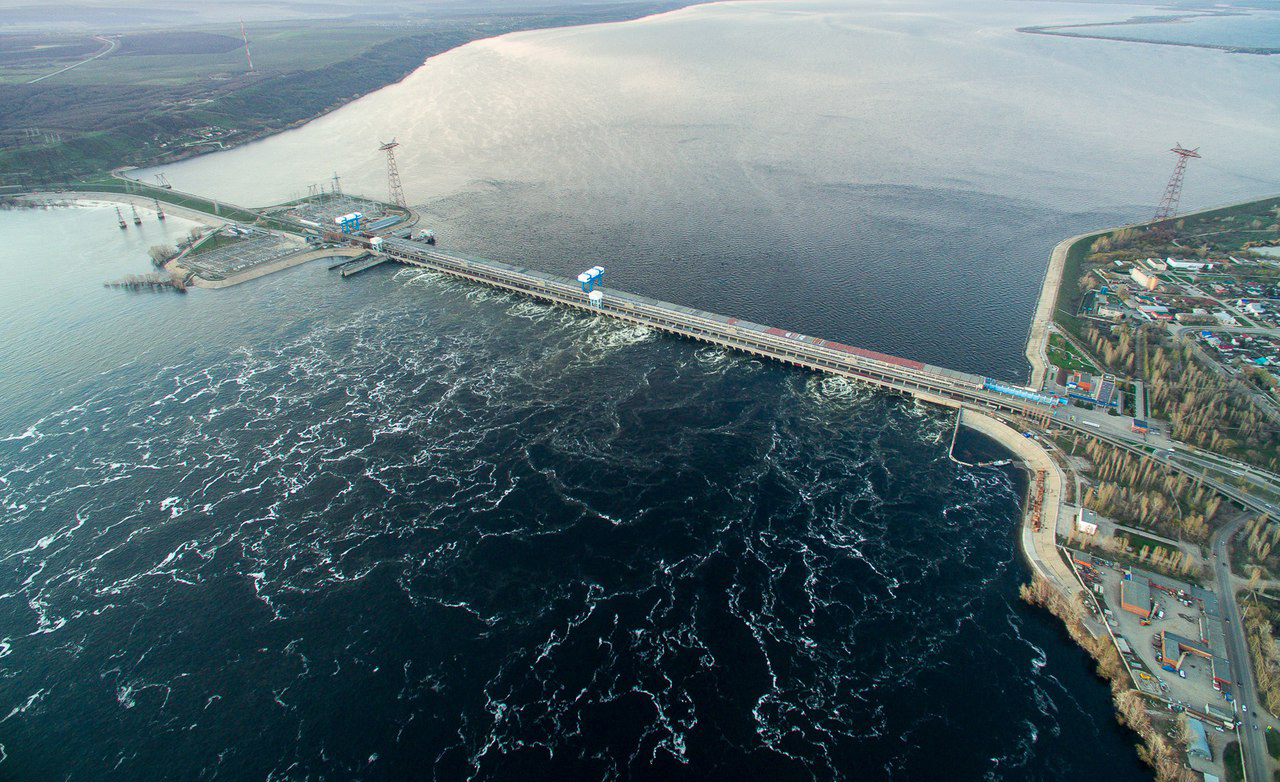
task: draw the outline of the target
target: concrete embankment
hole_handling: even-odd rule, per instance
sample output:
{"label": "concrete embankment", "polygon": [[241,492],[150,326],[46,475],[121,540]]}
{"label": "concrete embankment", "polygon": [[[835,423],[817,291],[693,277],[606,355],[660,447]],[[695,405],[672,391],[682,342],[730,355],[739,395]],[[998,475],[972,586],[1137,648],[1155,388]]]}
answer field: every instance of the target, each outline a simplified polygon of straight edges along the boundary
{"label": "concrete embankment", "polygon": [[1047,345],[1061,286],[1062,277],[1069,251],[1076,241],[1092,235],[1092,233],[1078,235],[1059,242],[1052,251],[1029,331],[1026,354],[1031,366],[1030,387],[1039,389],[1043,386],[1049,368]]}
{"label": "concrete embankment", "polygon": [[1025,437],[1010,425],[990,415],[966,409],[962,421],[963,425],[994,440],[1002,446],[1034,474],[1041,470],[1045,472],[1044,496],[1040,506],[1043,522],[1039,530],[1035,529],[1030,517],[1024,518],[1019,537],[1020,547],[1031,567],[1051,585],[1065,595],[1070,596],[1078,589],[1078,583],[1059,554],[1056,542],[1056,527],[1061,508],[1065,475],[1043,446],[1036,440]]}
{"label": "concrete embankment", "polygon": [[[354,258],[368,253],[362,248],[327,248],[323,249],[303,251],[286,256],[272,262],[259,265],[240,273],[218,280],[208,280],[194,274],[192,284],[197,287],[212,289],[231,287],[273,273],[314,260],[339,257]],[[179,259],[170,263],[169,270],[179,274],[187,271]]]}
{"label": "concrete embankment", "polygon": [[[21,199],[36,202],[47,202],[73,204],[86,204],[96,202],[103,202],[123,204],[149,209],[155,209],[155,198],[108,192],[78,192],[37,192],[16,196]],[[166,215],[171,215],[195,222],[214,227],[225,225],[231,221],[211,214],[163,201],[162,208]]]}

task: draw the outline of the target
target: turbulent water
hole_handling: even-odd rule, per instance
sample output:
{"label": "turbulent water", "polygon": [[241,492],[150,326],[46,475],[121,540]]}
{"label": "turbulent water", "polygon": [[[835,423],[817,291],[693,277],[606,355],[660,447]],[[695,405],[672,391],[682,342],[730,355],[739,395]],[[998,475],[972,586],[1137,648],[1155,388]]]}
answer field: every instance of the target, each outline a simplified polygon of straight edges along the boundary
{"label": "turbulent water", "polygon": [[[1009,471],[961,469],[945,457],[951,422],[945,414],[890,395],[417,273],[381,271],[340,284],[317,266],[216,294],[141,296],[96,288],[104,245],[120,266],[139,263],[149,238],[120,236],[109,209],[0,214],[5,235],[31,237],[11,251],[28,259],[41,247],[63,260],[56,274],[26,266],[5,321],[4,364],[55,379],[43,386],[11,374],[2,390],[18,403],[0,413],[0,506],[4,507],[0,620],[0,737],[9,779],[514,778],[599,779],[1074,778],[1115,768],[1140,779],[1132,753],[1108,716],[1105,691],[1050,620],[1015,603],[1015,584],[1025,576],[1012,551],[1020,485]],[[76,288],[78,319],[38,317],[67,288]],[[75,350],[86,342],[110,353],[99,362]]]}
{"label": "turbulent water", "polygon": [[[382,267],[344,282],[317,263],[222,291],[136,296],[99,283],[144,268],[146,248],[187,230],[179,220],[118,231],[111,208],[0,213],[0,509],[0,779],[458,779],[509,780],[1146,779],[1128,736],[1113,723],[1105,688],[1053,620],[1015,600],[1026,574],[1014,543],[1023,479],[1015,470],[962,468],[947,458],[951,418],[906,399],[419,273]],[[292,134],[170,170],[174,184],[254,203],[303,184],[298,161],[327,176],[344,143],[355,149],[388,114],[437,135],[434,165],[406,157],[405,180],[449,246],[563,272],[608,257],[613,279],[641,292],[1010,379],[1025,372],[1020,348],[1048,248],[1061,236],[1125,217],[1140,188],[1120,171],[1100,185],[1087,165],[1123,157],[1115,134],[1097,133],[1080,161],[1043,152],[1045,140],[990,129],[1027,118],[982,81],[1034,60],[1040,70],[1009,86],[1048,93],[1100,68],[1078,52],[1131,52],[1123,45],[1013,34],[1011,25],[1095,20],[1099,10],[1015,3],[969,19],[940,10],[757,4],[721,4],[639,23],[511,36],[439,57],[405,82]],[[1257,66],[1217,52],[1164,52],[1207,84]],[[980,134],[952,155],[918,123],[925,106]],[[1200,118],[1248,150],[1276,127]],[[1256,180],[1224,171],[1202,174],[1200,197],[1233,195]],[[879,70],[851,57],[892,54],[891,41],[919,43]],[[1200,108],[1235,98],[1207,89]],[[1142,68],[1111,76],[1144,82]]]}

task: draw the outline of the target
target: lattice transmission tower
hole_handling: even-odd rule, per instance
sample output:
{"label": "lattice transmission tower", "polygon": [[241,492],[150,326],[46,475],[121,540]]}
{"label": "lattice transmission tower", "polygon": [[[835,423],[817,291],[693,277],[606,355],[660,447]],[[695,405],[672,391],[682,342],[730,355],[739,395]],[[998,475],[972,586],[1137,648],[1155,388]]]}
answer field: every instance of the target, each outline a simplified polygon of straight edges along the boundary
{"label": "lattice transmission tower", "polygon": [[242,34],[243,43],[248,65],[248,73],[252,74],[256,74],[256,70],[252,62],[249,42],[243,19],[241,19],[240,23]]}
{"label": "lattice transmission tower", "polygon": [[400,145],[394,140],[383,144],[378,148],[386,153],[387,159],[387,172],[390,201],[400,207],[406,207],[406,202],[393,150]]}
{"label": "lattice transmission tower", "polygon": [[1177,212],[1186,166],[1190,158],[1201,158],[1198,149],[1185,149],[1178,143],[1171,150],[1177,157],[1177,162],[1173,173],[1168,183],[1163,197],[1157,209],[1153,220],[1157,221],[1173,217]]}

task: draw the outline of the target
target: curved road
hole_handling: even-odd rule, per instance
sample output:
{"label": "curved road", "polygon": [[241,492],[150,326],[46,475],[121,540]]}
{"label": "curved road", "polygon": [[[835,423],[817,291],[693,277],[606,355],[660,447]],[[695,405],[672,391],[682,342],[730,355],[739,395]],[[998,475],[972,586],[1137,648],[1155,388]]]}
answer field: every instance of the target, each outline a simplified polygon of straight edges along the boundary
{"label": "curved road", "polygon": [[111,53],[119,46],[119,38],[109,38],[99,35],[94,35],[93,38],[107,44],[106,48],[89,57],[84,60],[74,63],[54,72],[50,73],[27,82],[27,84],[34,84],[43,80],[60,74]]}

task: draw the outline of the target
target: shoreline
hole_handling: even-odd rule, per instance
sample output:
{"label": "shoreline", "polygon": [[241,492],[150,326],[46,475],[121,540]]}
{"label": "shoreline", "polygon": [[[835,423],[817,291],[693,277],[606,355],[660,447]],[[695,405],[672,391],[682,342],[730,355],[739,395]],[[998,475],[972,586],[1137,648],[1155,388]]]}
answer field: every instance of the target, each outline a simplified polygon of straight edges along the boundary
{"label": "shoreline", "polygon": [[[385,32],[389,24],[371,17],[354,28],[377,31],[381,42],[360,44],[342,60],[305,61],[243,75],[238,69],[225,80],[210,84],[206,75],[192,80],[186,68],[170,66],[159,85],[161,100],[197,100],[204,117],[193,118],[183,110],[164,110],[151,118],[107,109],[87,108],[86,131],[45,147],[29,144],[0,149],[0,167],[24,173],[13,190],[30,186],[45,188],[107,175],[122,164],[140,168],[163,166],[254,143],[309,124],[362,98],[405,80],[429,60],[464,46],[514,33],[632,22],[709,3],[717,0],[608,0],[587,5],[538,8],[424,9],[409,12],[394,32]],[[346,23],[343,19],[323,16],[268,20],[297,31]],[[58,80],[37,84],[32,89],[44,88],[46,83],[74,94],[71,103],[81,99],[78,90],[116,86],[112,72],[86,84],[65,84]],[[59,127],[56,114],[37,110],[26,122],[33,127]],[[198,131],[211,123],[230,133],[227,137],[202,138]],[[262,87],[284,94],[283,104],[262,97]],[[321,39],[322,44],[350,48],[347,38]],[[156,135],[156,119],[166,128]],[[181,29],[162,24],[157,31]],[[115,62],[115,54],[97,62]]]}
{"label": "shoreline", "polygon": [[1025,354],[1031,365],[1030,386],[1038,390],[1043,386],[1049,367],[1047,348],[1049,335],[1055,330],[1054,317],[1066,262],[1071,247],[1079,240],[1094,235],[1097,231],[1080,234],[1060,241],[1051,252],[1029,330]]}
{"label": "shoreline", "polygon": [[180,274],[192,273],[192,286],[204,289],[220,289],[234,286],[315,260],[343,257],[354,258],[366,253],[364,249],[348,248],[330,248],[314,250],[304,250],[276,260],[266,264],[262,264],[222,279],[207,279],[191,272],[187,267],[183,266],[181,256],[166,263],[166,270]]}
{"label": "shoreline", "polygon": [[[348,248],[330,248],[314,250],[302,248],[298,252],[265,264],[259,265],[221,279],[210,279],[199,276],[182,264],[182,254],[165,263],[163,270],[182,275],[191,274],[190,286],[204,289],[220,289],[234,286],[315,260],[327,258],[354,257],[364,253],[364,249]],[[46,205],[52,207],[79,208],[102,204],[121,204],[154,210],[155,199],[123,193],[87,192],[70,194],[65,192],[36,192],[14,196],[20,200],[31,202],[33,206]],[[216,229],[231,224],[235,221],[164,201],[162,205],[166,214],[188,220]]]}
{"label": "shoreline", "polygon": [[[1238,46],[1222,44],[1207,44],[1178,41],[1166,41],[1134,37],[1108,36],[1070,32],[1047,27],[1043,28],[1017,28],[1022,33],[1088,40],[1127,43],[1156,46],[1172,46],[1212,50],[1232,54],[1247,54],[1259,56],[1269,56],[1280,55],[1280,49],[1269,47]],[[1070,27],[1099,26],[1104,25],[1073,25]],[[1114,26],[1120,26],[1125,23],[1110,23]]]}
{"label": "shoreline", "polygon": [[1042,577],[1067,597],[1073,596],[1075,579],[1058,553],[1056,535],[1057,522],[1063,502],[1063,489],[1066,477],[1061,468],[1038,441],[1024,436],[1009,424],[990,414],[961,409],[961,424],[994,441],[1013,456],[1013,463],[1033,474],[1043,470],[1046,475],[1044,496],[1041,505],[1042,524],[1040,530],[1034,530],[1031,513],[1024,513],[1018,537],[1020,551],[1035,575]]}
{"label": "shoreline", "polygon": [[[1152,224],[1157,221],[1142,221],[1121,225],[1096,229],[1072,236],[1057,243],[1051,252],[1029,329],[1025,354],[1031,366],[1029,385],[1037,390],[1042,387],[1048,371],[1047,347],[1049,335],[1056,330],[1055,315],[1067,258],[1075,243],[1087,238],[1105,235],[1121,229]],[[1180,213],[1169,219],[1176,220],[1280,198],[1280,194],[1270,194]]]}
{"label": "shoreline", "polygon": [[[16,194],[12,198],[33,202],[34,206],[44,201],[47,206],[64,206],[72,208],[90,205],[95,203],[122,204],[139,207],[154,211],[156,198],[120,193],[84,191],[36,191],[30,193]],[[234,221],[168,202],[164,202],[162,206],[166,214],[216,228],[229,224]]]}
{"label": "shoreline", "polygon": [[[1175,751],[1171,757],[1162,741],[1149,730],[1134,724],[1127,704],[1137,704],[1145,712],[1140,691],[1132,687],[1132,674],[1126,684],[1118,673],[1107,671],[1106,659],[1120,659],[1113,637],[1096,637],[1074,618],[1074,613],[1063,608],[1074,605],[1079,594],[1088,594],[1059,553],[1056,530],[1061,508],[1066,475],[1040,441],[1023,436],[1012,426],[997,417],[970,411],[963,424],[993,440],[1012,455],[1015,464],[1031,472],[1046,470],[1045,490],[1041,510],[1043,521],[1040,531],[1035,529],[1029,501],[1018,532],[1019,550],[1033,572],[1031,581],[1022,597],[1032,604],[1042,606],[1061,621],[1080,648],[1098,663],[1098,674],[1111,683],[1118,721],[1134,730],[1147,744],[1139,754],[1151,767],[1157,779],[1170,779],[1183,764]],[[1055,318],[1068,258],[1079,242],[1129,227],[1150,225],[1158,221],[1148,221],[1084,232],[1058,242],[1051,252],[1028,333],[1025,354],[1031,366],[1030,386],[1041,390],[1051,367],[1047,352],[1050,335],[1058,331]],[[1274,194],[1177,214],[1170,220],[1181,219],[1275,199]],[[1034,489],[1029,482],[1028,497]]]}

